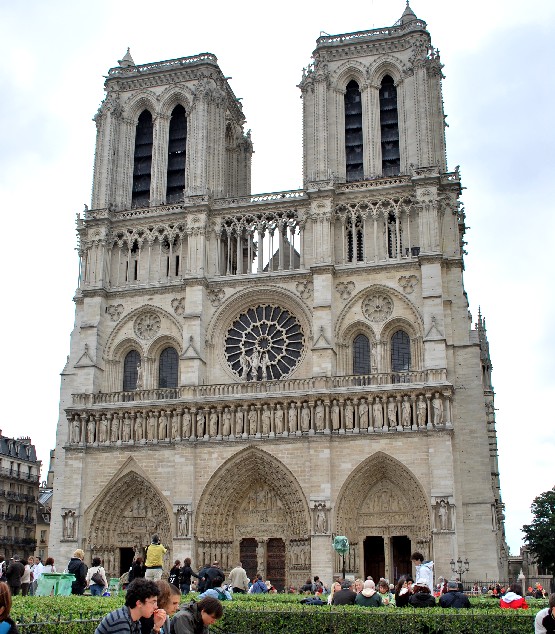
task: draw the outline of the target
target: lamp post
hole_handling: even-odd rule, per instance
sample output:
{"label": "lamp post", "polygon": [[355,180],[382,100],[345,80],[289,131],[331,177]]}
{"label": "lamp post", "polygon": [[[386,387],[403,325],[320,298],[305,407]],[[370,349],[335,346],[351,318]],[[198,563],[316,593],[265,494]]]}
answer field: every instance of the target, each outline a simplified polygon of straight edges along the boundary
{"label": "lamp post", "polygon": [[463,562],[460,555],[456,562],[453,558],[450,562],[451,569],[453,573],[457,574],[459,578],[459,582],[462,583],[462,578],[465,573],[469,571],[469,561],[467,557]]}

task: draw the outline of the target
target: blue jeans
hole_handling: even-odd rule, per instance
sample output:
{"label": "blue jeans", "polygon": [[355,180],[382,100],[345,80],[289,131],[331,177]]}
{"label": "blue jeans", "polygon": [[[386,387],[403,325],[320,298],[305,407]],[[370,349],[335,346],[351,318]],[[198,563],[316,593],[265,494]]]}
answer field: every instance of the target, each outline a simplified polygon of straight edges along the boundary
{"label": "blue jeans", "polygon": [[90,585],[90,591],[92,596],[102,596],[104,590],[104,586],[97,584],[94,584]]}
{"label": "blue jeans", "polygon": [[182,593],[183,594],[185,595],[189,593],[190,591],[190,584],[181,584],[180,588]]}

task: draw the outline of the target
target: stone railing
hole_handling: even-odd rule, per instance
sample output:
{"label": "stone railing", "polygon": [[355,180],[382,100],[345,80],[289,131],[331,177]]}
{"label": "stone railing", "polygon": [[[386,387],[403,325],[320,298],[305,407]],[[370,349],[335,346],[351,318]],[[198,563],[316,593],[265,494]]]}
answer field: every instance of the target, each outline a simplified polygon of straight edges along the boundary
{"label": "stone railing", "polygon": [[110,77],[119,76],[128,76],[132,74],[143,74],[149,72],[155,72],[175,69],[180,67],[198,64],[209,64],[217,66],[217,57],[211,53],[202,53],[196,55],[170,60],[140,65],[135,65],[123,67],[116,67],[109,69],[108,73]]}
{"label": "stone railing", "polygon": [[428,384],[447,383],[446,369],[433,369],[394,373],[377,373],[369,375],[355,375],[328,377],[295,378],[272,381],[248,381],[237,383],[190,386],[182,386],[174,388],[161,388],[101,393],[79,393],[71,395],[73,407],[90,407],[96,405],[119,403],[176,400],[219,399],[226,397],[279,394],[286,395],[300,392],[321,393],[331,393],[336,390],[342,393],[347,389],[355,390],[361,387],[376,389],[389,385]]}
{"label": "stone railing", "polygon": [[317,40],[317,47],[325,45],[339,45],[350,42],[367,38],[372,39],[378,39],[400,35],[409,30],[420,29],[426,29],[427,25],[425,21],[417,19],[401,25],[345,34],[333,35],[321,35]]}
{"label": "stone railing", "polygon": [[31,474],[4,467],[0,468],[0,475],[7,476],[16,479],[20,479],[33,482],[38,482],[40,477],[39,475],[35,474]]}
{"label": "stone railing", "polygon": [[178,403],[171,401],[145,407],[83,408],[71,408],[67,410],[69,444],[98,446],[203,440],[226,440],[338,434],[358,434],[419,431],[452,428],[451,408],[452,390],[450,385],[422,386],[400,384],[370,391],[341,387],[337,385],[326,391],[315,383],[315,389],[303,389],[303,394],[294,397],[283,391],[277,394],[266,393],[266,399],[218,400],[210,402],[197,393],[197,400]]}
{"label": "stone railing", "polygon": [[248,196],[223,198],[213,200],[213,208],[225,208],[229,207],[270,203],[274,203],[286,201],[291,201],[307,199],[307,193],[303,190],[292,190],[288,191],[260,194]]}

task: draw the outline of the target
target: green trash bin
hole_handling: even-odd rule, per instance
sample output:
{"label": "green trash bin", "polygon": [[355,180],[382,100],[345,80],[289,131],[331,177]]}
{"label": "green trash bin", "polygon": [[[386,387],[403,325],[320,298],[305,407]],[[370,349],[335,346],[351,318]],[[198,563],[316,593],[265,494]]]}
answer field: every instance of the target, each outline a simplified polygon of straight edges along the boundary
{"label": "green trash bin", "polygon": [[36,596],[46,596],[57,595],[70,596],[72,583],[75,579],[74,574],[64,573],[43,573],[38,580]]}

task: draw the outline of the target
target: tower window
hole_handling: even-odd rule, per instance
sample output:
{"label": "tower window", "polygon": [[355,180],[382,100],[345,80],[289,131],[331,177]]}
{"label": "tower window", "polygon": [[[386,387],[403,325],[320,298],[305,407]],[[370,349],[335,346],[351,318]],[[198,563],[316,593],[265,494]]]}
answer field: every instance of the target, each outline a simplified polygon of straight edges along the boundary
{"label": "tower window", "polygon": [[123,384],[123,391],[131,391],[137,389],[138,367],[141,361],[140,354],[135,350],[131,350],[126,356],[124,361]]}
{"label": "tower window", "polygon": [[362,103],[360,90],[356,81],[352,80],[347,84],[344,100],[345,106],[345,143],[346,165],[346,178],[347,182],[361,180],[363,179],[363,142],[362,119]]}
{"label": "tower window", "polygon": [[133,177],[132,198],[133,206],[148,205],[150,201],[151,167],[152,163],[153,131],[153,122],[151,114],[147,109],[140,114],[136,128]]}
{"label": "tower window", "polygon": [[167,179],[166,202],[171,202],[183,199],[185,182],[186,147],[187,129],[187,120],[185,110],[182,105],[177,105],[172,111],[169,129],[168,156]]}
{"label": "tower window", "polygon": [[360,216],[356,216],[356,218],[348,218],[346,230],[347,244],[347,261],[350,262],[359,261],[359,262],[364,260],[364,247],[363,224],[362,220]]}
{"label": "tower window", "polygon": [[370,344],[368,339],[369,338],[362,334],[358,334],[353,341],[353,375],[361,374],[363,375],[370,374],[371,368]]}
{"label": "tower window", "polygon": [[397,90],[391,76],[386,75],[382,81],[379,93],[382,161],[382,171],[384,176],[391,176],[400,174],[399,126],[398,121],[397,96]]}
{"label": "tower window", "polygon": [[391,368],[393,372],[405,372],[410,370],[411,361],[410,340],[406,332],[399,330],[393,334],[391,341]]}
{"label": "tower window", "polygon": [[174,348],[168,347],[163,350],[160,356],[159,369],[159,388],[173,388],[178,386],[178,371],[179,361],[177,352]]}

